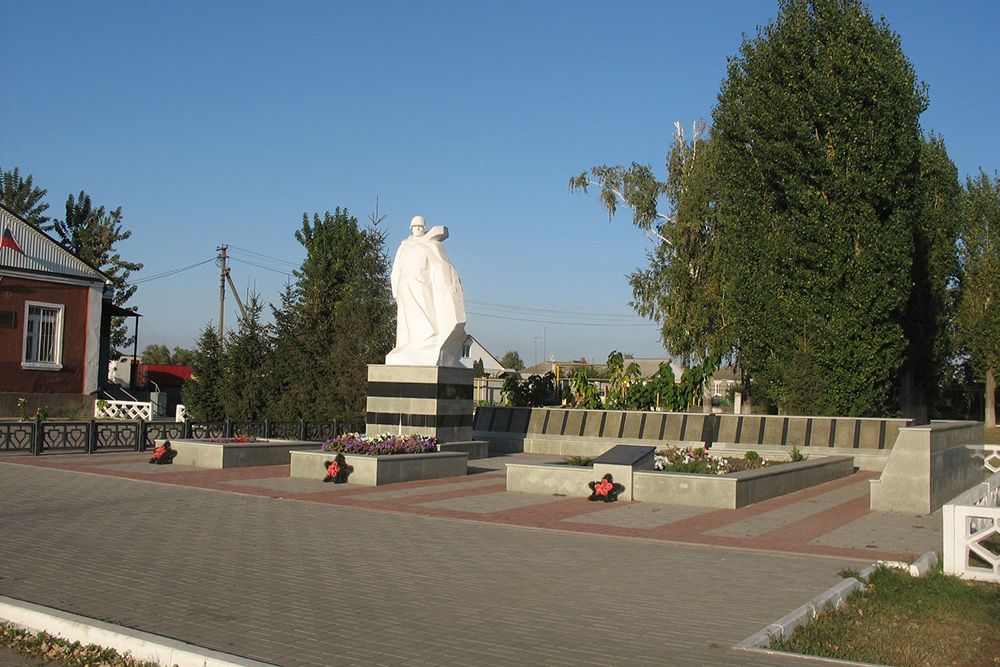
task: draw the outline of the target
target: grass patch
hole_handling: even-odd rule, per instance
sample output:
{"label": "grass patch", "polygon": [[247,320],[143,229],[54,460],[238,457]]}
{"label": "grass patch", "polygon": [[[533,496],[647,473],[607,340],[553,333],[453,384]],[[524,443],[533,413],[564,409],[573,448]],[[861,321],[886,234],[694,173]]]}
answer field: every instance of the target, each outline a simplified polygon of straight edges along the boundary
{"label": "grass patch", "polygon": [[121,655],[116,650],[103,648],[92,644],[84,646],[79,642],[72,642],[43,633],[36,634],[0,621],[0,647],[13,649],[23,654],[49,661],[58,662],[66,667],[91,667],[95,665],[110,667],[159,667],[156,663],[138,660],[128,655]]}
{"label": "grass patch", "polygon": [[881,568],[873,574],[866,589],[853,594],[848,602],[836,611],[824,613],[805,626],[796,630],[788,640],[773,640],[769,647],[774,650],[900,667],[935,665],[954,665],[962,667],[1000,665],[1000,591],[1000,585],[967,581],[943,573],[938,569],[921,578],[912,577],[904,571],[892,568]]}

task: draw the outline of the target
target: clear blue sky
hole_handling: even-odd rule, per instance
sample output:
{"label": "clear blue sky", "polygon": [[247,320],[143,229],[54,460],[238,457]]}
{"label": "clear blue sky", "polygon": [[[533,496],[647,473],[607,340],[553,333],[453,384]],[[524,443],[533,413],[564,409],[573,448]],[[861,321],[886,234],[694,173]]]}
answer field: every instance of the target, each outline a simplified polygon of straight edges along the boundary
{"label": "clear blue sky", "polygon": [[[777,2],[420,2],[64,2],[0,0],[0,52],[4,101],[0,105],[0,167],[34,175],[35,184],[48,190],[49,216],[63,218],[66,195],[86,190],[96,204],[121,208],[132,238],[118,246],[124,258],[146,264],[137,281],[214,258],[221,243],[230,245],[232,276],[241,293],[250,288],[273,303],[305,252],[293,237],[303,215],[345,207],[362,222],[379,206],[393,254],[415,214],[451,230],[446,246],[463,280],[469,319],[467,329],[497,356],[515,348],[528,365],[546,358],[603,360],[613,348],[642,358],[664,355],[656,326],[633,314],[625,274],[644,264],[648,240],[621,214],[611,223],[592,197],[568,192],[568,178],[596,164],[648,163],[660,174],[675,122],[709,118],[728,63],[743,39],[777,15]],[[1000,169],[1000,4],[992,0],[944,2],[872,0],[872,14],[885,16],[931,97],[921,125],[942,135],[961,176]],[[139,349],[153,343],[191,348],[204,325],[218,321],[219,269],[210,261],[196,268],[141,284],[130,303],[140,309]],[[236,302],[227,296],[226,328],[236,325]]]}

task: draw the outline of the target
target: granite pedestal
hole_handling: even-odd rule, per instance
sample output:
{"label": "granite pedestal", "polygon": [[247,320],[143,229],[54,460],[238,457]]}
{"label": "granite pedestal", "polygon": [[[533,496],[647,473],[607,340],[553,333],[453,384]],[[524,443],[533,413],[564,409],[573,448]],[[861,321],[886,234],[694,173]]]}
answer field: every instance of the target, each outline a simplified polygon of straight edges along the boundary
{"label": "granite pedestal", "polygon": [[366,428],[368,436],[384,433],[399,435],[419,434],[436,437],[440,443],[471,441],[474,408],[473,393],[473,370],[465,368],[426,366],[369,365]]}

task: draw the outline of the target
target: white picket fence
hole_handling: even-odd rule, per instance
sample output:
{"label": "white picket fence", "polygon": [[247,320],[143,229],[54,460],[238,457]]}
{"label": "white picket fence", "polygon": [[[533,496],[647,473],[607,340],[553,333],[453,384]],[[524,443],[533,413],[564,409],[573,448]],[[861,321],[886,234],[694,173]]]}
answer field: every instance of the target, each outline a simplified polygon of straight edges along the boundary
{"label": "white picket fence", "polygon": [[[1000,473],[992,469],[994,474],[985,481],[953,499],[942,507],[943,521],[943,567],[945,572],[967,579],[1000,583]],[[993,455],[997,454],[997,446],[986,446],[993,447]]]}

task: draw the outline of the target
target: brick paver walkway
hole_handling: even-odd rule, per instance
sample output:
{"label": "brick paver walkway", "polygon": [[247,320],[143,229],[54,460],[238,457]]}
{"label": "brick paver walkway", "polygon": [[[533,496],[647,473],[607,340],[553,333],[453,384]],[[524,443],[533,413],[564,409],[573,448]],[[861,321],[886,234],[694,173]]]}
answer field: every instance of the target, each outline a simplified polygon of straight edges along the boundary
{"label": "brick paver walkway", "polygon": [[118,623],[203,646],[280,665],[515,665],[530,664],[799,665],[802,659],[733,651],[729,647],[835,584],[843,567],[858,569],[878,557],[912,557],[940,543],[939,518],[868,512],[865,473],[738,511],[628,503],[608,504],[505,492],[500,459],[483,460],[469,477],[371,488],[289,479],[287,467],[211,470],[145,464],[148,454],[0,458],[0,594]]}

